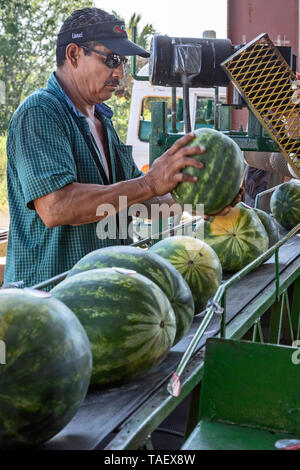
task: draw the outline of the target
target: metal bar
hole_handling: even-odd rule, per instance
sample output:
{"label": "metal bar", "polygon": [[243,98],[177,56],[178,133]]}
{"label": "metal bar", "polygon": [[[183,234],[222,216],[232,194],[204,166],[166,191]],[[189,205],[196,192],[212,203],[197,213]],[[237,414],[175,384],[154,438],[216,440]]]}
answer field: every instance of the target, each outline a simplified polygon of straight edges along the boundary
{"label": "metal bar", "polygon": [[279,292],[279,251],[277,248],[275,251],[275,274],[276,290],[276,294],[278,300],[280,295]]}
{"label": "metal bar", "polygon": [[292,309],[291,313],[291,317],[293,328],[295,339],[299,339],[300,317],[300,278],[295,281],[293,288]]}
{"label": "metal bar", "polygon": [[160,236],[165,237],[166,235],[170,235],[173,231],[175,234],[177,230],[182,230],[188,227],[194,223],[198,222],[201,218],[200,216],[196,217],[195,217],[190,220],[171,228],[167,229],[160,233],[159,232],[154,234],[149,237],[144,239],[137,242],[132,243],[131,246],[136,247],[140,246],[141,245],[146,244],[156,239],[159,239]]}
{"label": "metal bar", "polygon": [[221,337],[225,339],[226,337],[226,293],[225,291],[221,299],[221,307],[223,310],[221,320]]}
{"label": "metal bar", "polygon": [[261,343],[264,343],[263,330],[262,332],[261,322],[259,318],[257,321],[257,328],[259,339]]}
{"label": "metal bar", "polygon": [[256,195],[254,207],[257,208],[258,208],[258,204],[260,197],[273,192],[282,185],[278,185],[274,187],[264,191]]}
{"label": "metal bar", "polygon": [[219,101],[219,88],[217,87],[215,87],[214,92],[214,128],[217,130],[219,130],[219,109],[220,109],[218,105]]}
{"label": "metal bar", "polygon": [[[131,59],[131,74],[135,81],[149,81],[149,76],[141,76],[136,74],[136,56],[132,56]],[[132,40],[135,44],[136,42],[137,32],[137,28],[138,27],[134,26],[132,28]]]}
{"label": "metal bar", "polygon": [[255,342],[256,341],[257,329],[257,319],[254,323],[253,327],[252,338],[252,342]]}
{"label": "metal bar", "polygon": [[277,299],[277,295],[276,298],[276,303],[275,301],[272,307],[269,326],[268,342],[270,343],[277,344],[278,342],[278,335],[280,320],[280,312],[281,302]]}
{"label": "metal bar", "polygon": [[194,429],[197,424],[199,420],[199,409],[200,401],[201,381],[192,391],[190,400],[188,413],[185,425],[184,440],[186,440]]}
{"label": "metal bar", "polygon": [[[227,326],[227,338],[239,339],[244,337],[254,323],[256,319],[260,318],[276,301],[275,286],[275,281],[274,281],[256,298],[239,314]],[[300,275],[299,264],[299,260],[295,260],[281,275],[281,281],[280,289],[286,288],[292,284]]]}
{"label": "metal bar", "polygon": [[290,308],[288,294],[287,290],[286,289],[283,295],[285,300],[287,323],[288,321],[288,332],[290,336],[290,343],[292,344],[294,340],[294,334]]}
{"label": "metal bar", "polygon": [[[190,343],[183,356],[175,372],[179,376],[181,376],[186,366],[188,361],[195,350],[199,341],[202,337],[212,318],[215,312],[214,308],[210,308],[206,314],[197,331]],[[168,390],[172,395],[173,386],[172,378],[168,385]]]}
{"label": "metal bar", "polygon": [[283,294],[281,298],[280,316],[279,319],[278,331],[277,340],[277,344],[280,344],[281,335],[282,327],[283,312],[285,303],[284,294]]}
{"label": "metal bar", "polygon": [[177,133],[178,131],[176,125],[177,110],[176,101],[176,87],[172,87],[172,107],[171,114],[172,124],[172,128],[171,132],[173,133]]}
{"label": "metal bar", "polygon": [[70,271],[67,271],[63,273],[40,283],[33,286],[31,287],[34,289],[43,289],[53,284],[56,284],[64,280]]}

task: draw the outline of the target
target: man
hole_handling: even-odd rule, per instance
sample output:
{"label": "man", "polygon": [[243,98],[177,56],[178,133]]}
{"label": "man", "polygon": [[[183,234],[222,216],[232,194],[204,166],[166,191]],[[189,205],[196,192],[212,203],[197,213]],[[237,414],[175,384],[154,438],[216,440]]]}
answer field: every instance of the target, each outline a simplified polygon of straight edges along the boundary
{"label": "man", "polygon": [[[191,157],[206,150],[201,147],[182,148],[194,138],[192,134],[184,136],[156,161],[146,175],[140,172],[133,161],[130,149],[119,140],[111,122],[112,111],[103,102],[109,99],[123,77],[123,65],[128,55],[150,56],[145,50],[128,40],[124,23],[112,15],[96,8],[86,8],[74,12],[64,23],[58,36],[56,53],[57,71],[50,76],[46,88],[38,90],[27,98],[16,111],[10,123],[7,141],[8,173],[8,190],[10,209],[10,226],[5,275],[5,283],[23,281],[25,286],[33,285],[68,270],[84,255],[98,248],[123,243],[118,233],[115,239],[100,240],[97,235],[97,224],[107,213],[99,213],[99,207],[110,204],[119,212],[119,196],[127,198],[127,208],[136,203],[146,203],[150,211],[152,202],[166,202],[171,206],[174,202],[168,193],[181,181],[195,181],[195,177],[185,175],[180,171],[187,166],[202,168],[203,164]],[[228,207],[222,213],[228,213]],[[126,245],[132,240],[126,239]]]}

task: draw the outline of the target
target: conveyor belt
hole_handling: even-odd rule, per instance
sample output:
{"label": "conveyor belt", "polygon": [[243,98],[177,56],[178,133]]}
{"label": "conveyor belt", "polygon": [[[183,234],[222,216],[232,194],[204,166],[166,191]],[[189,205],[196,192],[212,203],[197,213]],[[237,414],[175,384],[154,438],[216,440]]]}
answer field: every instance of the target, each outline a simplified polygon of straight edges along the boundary
{"label": "conveyor belt", "polygon": [[[85,400],[73,419],[59,434],[43,445],[41,449],[93,449],[97,447],[101,448],[101,442],[115,429],[130,416],[154,394],[162,385],[165,387],[170,376],[173,372],[202,320],[201,314],[195,318],[189,334],[178,343],[169,353],[164,362],[152,370],[136,379],[118,386],[89,391]],[[227,293],[227,325],[236,316],[275,279],[274,256],[272,258],[231,287]],[[290,239],[279,251],[279,272],[281,273],[294,261],[298,258],[300,266],[300,234]],[[216,316],[212,321],[198,346],[198,350],[205,345],[207,337],[216,335],[220,330],[220,317]]]}

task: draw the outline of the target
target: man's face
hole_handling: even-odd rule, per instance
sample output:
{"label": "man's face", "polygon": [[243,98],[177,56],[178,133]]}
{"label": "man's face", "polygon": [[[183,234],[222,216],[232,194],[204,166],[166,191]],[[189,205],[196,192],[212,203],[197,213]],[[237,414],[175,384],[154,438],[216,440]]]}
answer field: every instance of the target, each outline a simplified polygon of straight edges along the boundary
{"label": "man's face", "polygon": [[[73,76],[79,92],[88,103],[93,104],[99,103],[109,99],[118,86],[123,77],[124,73],[122,63],[119,67],[112,69],[105,65],[106,57],[98,54],[94,52],[90,52],[90,55],[85,55],[83,49],[77,46],[78,50],[77,66],[71,68]],[[106,54],[112,53],[112,51],[101,44],[97,44],[92,48]]]}

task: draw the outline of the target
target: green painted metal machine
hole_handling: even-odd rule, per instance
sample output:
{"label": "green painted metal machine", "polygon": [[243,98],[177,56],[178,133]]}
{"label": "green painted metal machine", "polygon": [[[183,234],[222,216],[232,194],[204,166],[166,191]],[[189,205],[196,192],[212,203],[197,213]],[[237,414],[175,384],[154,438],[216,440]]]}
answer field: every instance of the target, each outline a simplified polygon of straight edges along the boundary
{"label": "green painted metal machine", "polygon": [[[242,150],[258,152],[280,152],[294,172],[300,177],[300,148],[299,143],[300,125],[296,117],[299,113],[299,105],[295,97],[295,84],[297,80],[295,73],[295,58],[290,47],[282,47],[276,48],[266,34],[262,34],[245,46],[233,46],[230,40],[212,39],[171,38],[167,36],[154,36],[149,67],[150,73],[149,79],[152,85],[172,86],[174,90],[173,109],[172,114],[176,116],[176,86],[183,87],[184,95],[183,114],[186,133],[191,131],[189,104],[189,87],[215,87],[214,118],[214,127],[234,139]],[[184,134],[177,131],[174,120],[172,132],[168,132],[167,115],[167,106],[162,102],[153,102],[152,107],[152,130],[150,138],[150,151],[149,160],[150,164]],[[235,131],[231,130],[231,109],[236,108],[241,109],[243,106],[249,108],[248,127],[246,132],[242,129]],[[218,87],[228,85],[231,81],[235,86],[233,103],[225,104],[219,101]]]}

